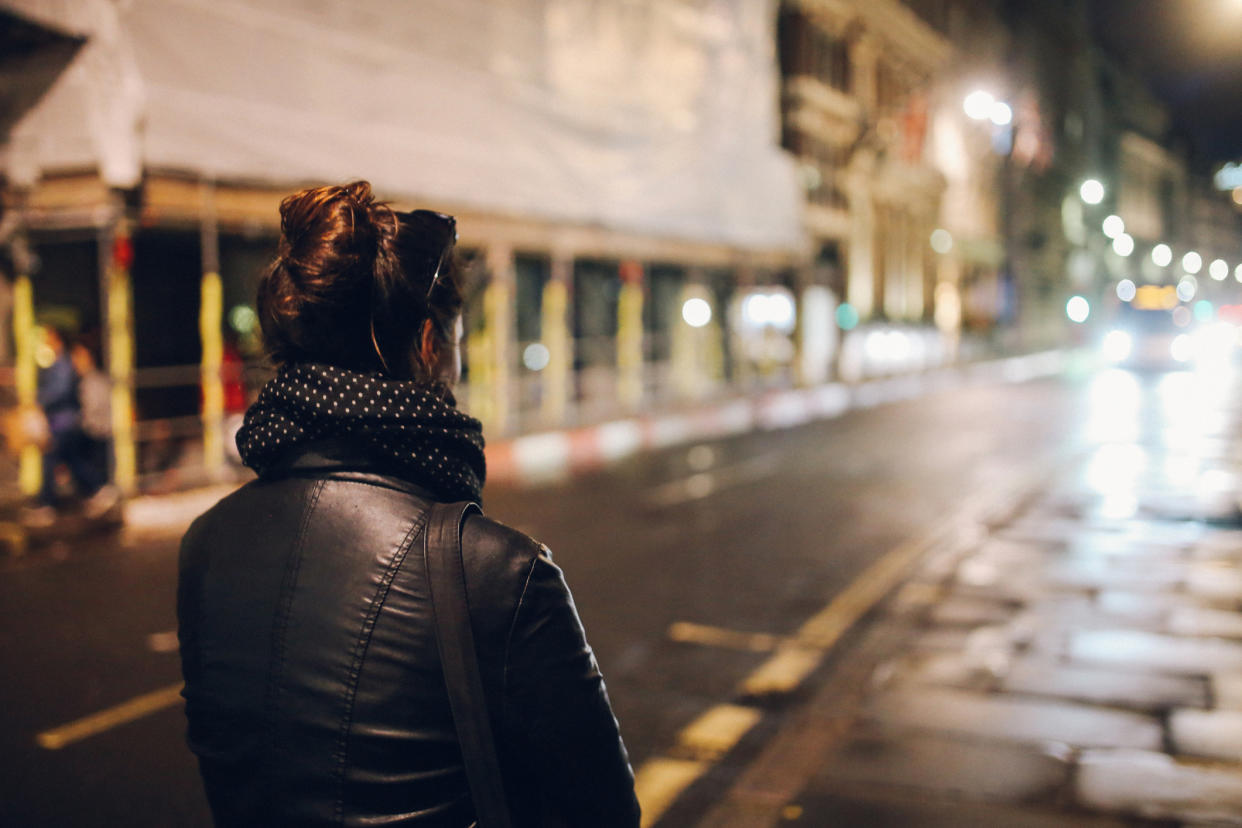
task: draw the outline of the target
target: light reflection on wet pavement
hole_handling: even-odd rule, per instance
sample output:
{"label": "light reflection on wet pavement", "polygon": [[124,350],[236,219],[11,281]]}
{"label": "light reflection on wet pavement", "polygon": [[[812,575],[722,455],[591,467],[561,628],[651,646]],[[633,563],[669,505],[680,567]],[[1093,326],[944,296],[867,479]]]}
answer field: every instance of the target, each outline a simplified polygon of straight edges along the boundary
{"label": "light reflection on wet pavement", "polygon": [[1242,521],[1238,518],[1242,453],[1239,378],[1225,369],[1207,373],[1181,372],[1141,375],[1111,369],[1090,378],[1089,413],[1074,436],[1078,459],[1014,514],[949,553],[952,565],[928,566],[890,602],[880,625],[899,641],[874,670],[857,719],[787,815],[784,824],[962,825],[1118,825],[1150,820],[1168,823],[1242,824]]}

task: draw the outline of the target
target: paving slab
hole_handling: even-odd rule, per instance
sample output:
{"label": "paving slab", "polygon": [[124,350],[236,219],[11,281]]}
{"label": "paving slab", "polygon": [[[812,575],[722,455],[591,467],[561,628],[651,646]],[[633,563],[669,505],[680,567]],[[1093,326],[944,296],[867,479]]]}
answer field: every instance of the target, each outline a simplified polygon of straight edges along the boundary
{"label": "paving slab", "polygon": [[1004,623],[1012,618],[1015,613],[1014,603],[980,596],[952,595],[933,607],[929,617],[930,622],[938,625],[975,627],[979,626]]}
{"label": "paving slab", "polygon": [[1172,743],[1177,753],[1204,757],[1224,759],[1242,762],[1242,711],[1232,710],[1176,710],[1169,718],[1169,730]]}
{"label": "paving slab", "polygon": [[980,691],[993,690],[999,676],[1008,670],[1010,660],[1007,654],[1001,654],[1000,658],[992,660],[965,652],[930,652],[916,654],[893,665],[891,675],[896,682],[907,682],[912,684],[935,685]]}
{"label": "paving slab", "polygon": [[1206,607],[1182,607],[1171,611],[1167,624],[1169,632],[1176,635],[1242,639],[1242,612]]}
{"label": "paving slab", "polygon": [[1242,672],[1222,672],[1212,676],[1210,680],[1213,700],[1217,709],[1242,710]]}
{"label": "paving slab", "polygon": [[1114,630],[1090,630],[1070,634],[1067,645],[1067,655],[1072,659],[1139,670],[1149,670],[1207,676],[1222,671],[1242,671],[1242,642],[1165,635],[1133,630],[1118,629]]}
{"label": "paving slab", "polygon": [[1087,750],[1080,756],[1074,782],[1074,796],[1083,806],[1103,812],[1132,814],[1151,819],[1170,819],[1242,826],[1242,766],[1234,764],[1208,763],[1180,760],[1159,752],[1126,750]]}
{"label": "paving slab", "polygon": [[1131,627],[1138,626],[1155,629],[1163,626],[1171,613],[1179,608],[1201,606],[1192,596],[1180,593],[1166,593],[1134,592],[1111,589],[1105,589],[1098,592],[1095,599],[1098,609],[1107,616],[1111,616]]}
{"label": "paving slab", "polygon": [[972,631],[966,628],[954,627],[933,627],[917,634],[910,642],[910,647],[915,650],[922,651],[956,652],[965,648],[971,635]]}
{"label": "paving slab", "polygon": [[871,783],[900,786],[973,798],[1013,802],[1051,797],[1069,781],[1069,768],[1065,761],[1033,747],[997,742],[963,740],[940,734],[896,735],[883,731],[869,732],[867,727],[858,728],[827,761],[819,776],[840,783]]}
{"label": "paving slab", "polygon": [[1000,683],[1000,689],[1007,692],[1043,696],[1130,709],[1145,712],[1155,712],[1177,707],[1202,708],[1208,705],[1208,683],[1200,678],[1079,666],[1037,658],[1022,658],[1014,662]]}
{"label": "paving slab", "polygon": [[881,693],[869,705],[867,715],[885,725],[958,733],[1009,742],[1042,744],[1053,743],[1082,747],[1123,747],[1157,749],[1162,745],[1162,728],[1154,718],[1139,713],[1102,709],[1070,702],[1049,701],[997,694],[985,694],[947,688],[898,688]]}
{"label": "paving slab", "polygon": [[1236,561],[1242,549],[1242,529],[1218,529],[1199,541],[1191,550],[1192,557],[1203,560],[1222,559]]}
{"label": "paving slab", "polygon": [[[943,797],[923,796],[905,789],[888,789],[852,785],[847,788],[811,788],[785,809],[780,825],[801,828],[983,828],[1134,828],[1128,821],[1087,813],[1068,813],[1047,808],[1016,806]],[[722,828],[703,825],[699,828]]]}
{"label": "paving slab", "polygon": [[1233,562],[1217,561],[1213,562],[1198,562],[1188,569],[1185,588],[1192,594],[1221,603],[1233,605],[1242,605],[1242,570]]}
{"label": "paving slab", "polygon": [[1045,575],[1049,583],[1060,588],[1098,591],[1104,589],[1119,589],[1140,592],[1167,592],[1179,587],[1187,577],[1190,567],[1181,562],[1159,560],[1077,555],[1053,562]]}

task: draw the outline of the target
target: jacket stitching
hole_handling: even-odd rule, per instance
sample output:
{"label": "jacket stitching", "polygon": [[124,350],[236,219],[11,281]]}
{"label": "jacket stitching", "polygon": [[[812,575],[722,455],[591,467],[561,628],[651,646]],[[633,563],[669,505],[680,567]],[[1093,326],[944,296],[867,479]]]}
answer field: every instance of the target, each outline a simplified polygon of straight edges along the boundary
{"label": "jacket stitching", "polygon": [[429,510],[424,510],[415,520],[407,532],[390,562],[372,599],[371,606],[361,626],[351,661],[347,685],[343,697],[343,714],[335,754],[338,794],[336,801],[334,820],[344,823],[345,774],[348,756],[348,739],[352,724],[353,705],[363,663],[371,638],[371,633],[385,602],[391,585],[401,567],[414,539],[425,524]]}
{"label": "jacket stitching", "polygon": [[[281,586],[280,604],[272,631],[273,665],[269,675],[265,703],[269,743],[274,755],[277,741],[279,699],[283,695],[281,687],[284,669],[286,634],[293,601],[295,588],[303,555],[305,539],[311,516],[324,486],[324,481],[318,481],[310,493],[294,545],[290,552]],[[268,774],[269,790],[272,784],[271,774]]]}
{"label": "jacket stitching", "polygon": [[509,702],[508,691],[508,681],[510,669],[510,648],[518,624],[518,620],[525,601],[529,585],[539,558],[538,552],[532,559],[526,575],[506,638],[503,661],[501,694],[502,706],[502,717],[507,727]]}

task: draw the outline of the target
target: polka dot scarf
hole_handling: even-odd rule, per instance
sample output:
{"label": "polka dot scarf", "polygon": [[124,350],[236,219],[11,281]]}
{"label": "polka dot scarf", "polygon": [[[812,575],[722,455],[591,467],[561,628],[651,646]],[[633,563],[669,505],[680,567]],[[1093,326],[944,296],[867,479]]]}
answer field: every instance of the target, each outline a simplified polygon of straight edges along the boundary
{"label": "polka dot scarf", "polygon": [[479,500],[485,475],[484,444],[480,422],[459,411],[450,393],[443,400],[426,386],[373,373],[353,371],[328,365],[303,363],[286,366],[262,389],[256,402],[248,410],[236,440],[243,462],[261,476],[275,467],[293,447],[327,439],[340,439],[362,447],[378,466],[388,466],[408,480],[428,488],[447,500]]}

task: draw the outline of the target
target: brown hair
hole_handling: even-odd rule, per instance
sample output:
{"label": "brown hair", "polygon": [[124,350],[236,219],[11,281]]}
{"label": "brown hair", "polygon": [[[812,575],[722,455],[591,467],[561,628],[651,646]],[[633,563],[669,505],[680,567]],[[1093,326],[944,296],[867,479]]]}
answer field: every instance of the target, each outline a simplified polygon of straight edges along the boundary
{"label": "brown hair", "polygon": [[416,347],[425,323],[430,319],[433,343],[437,352],[452,346],[453,324],[463,304],[452,254],[446,256],[438,279],[428,295],[432,274],[417,272],[410,256],[403,256],[403,238],[413,231],[386,203],[375,200],[368,182],[356,181],[346,185],[309,188],[286,197],[280,205],[281,239],[277,257],[260,278],[257,307],[265,348],[273,363],[321,362],[355,370],[384,372],[399,378],[432,382],[434,369]]}

